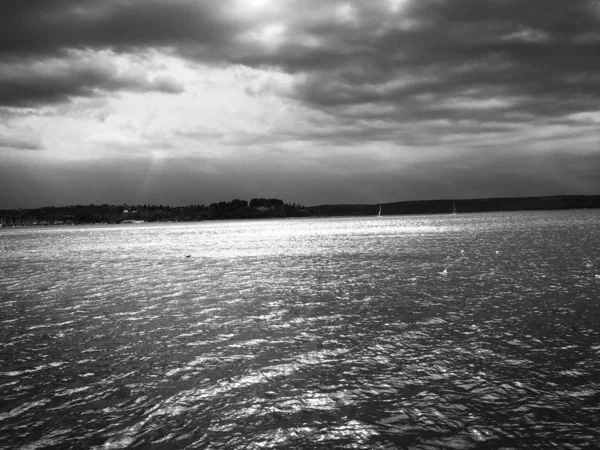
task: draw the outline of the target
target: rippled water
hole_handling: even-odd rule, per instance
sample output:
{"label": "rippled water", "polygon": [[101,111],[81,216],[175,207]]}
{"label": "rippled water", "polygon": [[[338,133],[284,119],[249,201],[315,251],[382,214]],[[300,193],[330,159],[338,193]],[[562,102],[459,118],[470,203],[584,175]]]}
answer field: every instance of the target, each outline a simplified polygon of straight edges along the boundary
{"label": "rippled water", "polygon": [[0,448],[151,448],[252,449],[259,448],[456,449],[479,448],[598,448],[600,433],[600,210],[533,212],[437,216],[212,222],[204,223],[13,229],[0,229]]}

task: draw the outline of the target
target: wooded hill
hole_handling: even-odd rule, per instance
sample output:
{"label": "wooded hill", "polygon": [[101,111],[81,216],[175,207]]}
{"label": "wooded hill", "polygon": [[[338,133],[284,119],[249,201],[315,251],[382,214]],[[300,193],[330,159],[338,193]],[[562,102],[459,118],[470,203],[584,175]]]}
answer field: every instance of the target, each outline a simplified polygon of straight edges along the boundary
{"label": "wooded hill", "polygon": [[[531,197],[515,198],[496,198],[476,199],[412,201],[387,203],[381,204],[383,215],[422,214],[450,214],[453,210],[453,202],[458,213],[488,212],[495,211],[542,210],[576,209],[581,208],[600,208],[600,195],[582,196],[570,196]],[[326,205],[314,206],[309,209],[321,216],[356,216],[377,215],[379,208],[379,204],[372,205],[364,204],[356,204],[354,205]]]}
{"label": "wooded hill", "polygon": [[72,205],[60,207],[46,207],[34,209],[22,209],[0,210],[0,217],[4,226],[54,225],[71,224],[118,223],[125,221],[164,222],[240,219],[270,218],[277,217],[304,217],[313,214],[303,206],[295,204],[287,204],[279,199],[271,199],[257,198],[250,201],[236,199],[228,202],[213,203],[207,206],[198,204],[185,206],[143,205],[111,205],[107,204],[97,205]]}
{"label": "wooded hill", "polygon": [[[375,216],[379,209],[379,204],[323,205],[308,207],[295,204],[288,204],[279,199],[254,198],[249,202],[237,199],[227,202],[213,203],[209,205],[168,206],[158,205],[82,205],[25,209],[0,210],[0,218],[4,226],[110,223],[120,223],[124,221],[168,222],[215,220],[272,218],[323,216]],[[530,210],[551,210],[589,208],[600,208],[600,195],[580,196],[568,196],[475,199],[414,201],[382,203],[382,215],[433,214],[450,214],[455,204],[458,214],[480,212]]]}

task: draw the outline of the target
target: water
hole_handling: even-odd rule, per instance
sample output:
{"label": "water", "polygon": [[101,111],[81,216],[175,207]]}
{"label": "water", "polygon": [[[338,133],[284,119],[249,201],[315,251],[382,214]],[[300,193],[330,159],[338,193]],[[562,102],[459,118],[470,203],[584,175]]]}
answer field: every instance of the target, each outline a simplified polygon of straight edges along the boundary
{"label": "water", "polygon": [[600,432],[600,210],[458,215],[248,221],[13,229],[0,229],[0,448],[176,448],[180,449],[335,448],[377,449],[560,448],[597,448]]}

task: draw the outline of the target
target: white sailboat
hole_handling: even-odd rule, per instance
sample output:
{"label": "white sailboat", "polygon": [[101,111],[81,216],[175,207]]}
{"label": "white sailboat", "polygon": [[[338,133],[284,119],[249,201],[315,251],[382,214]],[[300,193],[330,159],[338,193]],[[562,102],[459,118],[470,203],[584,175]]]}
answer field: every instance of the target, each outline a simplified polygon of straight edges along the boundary
{"label": "white sailboat", "polygon": [[378,218],[381,218],[382,217],[381,212],[381,204],[379,204],[379,211],[377,215]]}
{"label": "white sailboat", "polygon": [[457,213],[455,202],[454,200],[453,202],[453,210],[451,214],[454,215],[458,214]]}

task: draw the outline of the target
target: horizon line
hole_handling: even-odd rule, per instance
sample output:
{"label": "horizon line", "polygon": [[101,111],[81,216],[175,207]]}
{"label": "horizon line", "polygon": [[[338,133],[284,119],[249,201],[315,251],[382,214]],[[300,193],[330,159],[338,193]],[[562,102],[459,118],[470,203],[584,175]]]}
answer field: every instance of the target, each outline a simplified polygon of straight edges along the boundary
{"label": "horizon line", "polygon": [[[327,206],[352,206],[365,205],[369,206],[376,205],[385,205],[403,203],[436,202],[445,201],[467,201],[484,200],[507,199],[534,199],[564,197],[599,197],[600,193],[596,194],[562,194],[538,196],[498,197],[483,197],[461,198],[445,198],[412,200],[404,200],[388,202],[364,203],[333,203],[317,204],[303,207],[308,208]],[[32,207],[0,208],[0,211],[19,210],[31,210],[49,208],[65,208],[77,206],[101,206],[105,205],[112,206],[160,206],[172,208],[193,206],[194,205],[209,206],[212,204],[226,202],[228,201],[220,201],[221,202],[212,202],[207,205],[198,203],[197,205],[193,203],[184,205],[155,204],[147,203],[109,203],[69,204],[60,206],[48,205],[37,207]],[[280,200],[274,197],[269,198],[263,197],[252,197],[251,200],[255,198],[275,199]],[[290,205],[293,204],[302,205],[298,202],[289,203],[284,201],[284,204]],[[238,197],[229,201],[240,200]]]}

